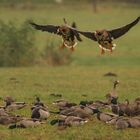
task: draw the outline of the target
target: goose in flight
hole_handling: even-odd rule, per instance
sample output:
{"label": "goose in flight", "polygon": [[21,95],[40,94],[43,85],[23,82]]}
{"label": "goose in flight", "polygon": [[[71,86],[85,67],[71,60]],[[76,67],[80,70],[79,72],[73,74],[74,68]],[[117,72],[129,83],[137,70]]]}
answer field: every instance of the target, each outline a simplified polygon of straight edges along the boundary
{"label": "goose in flight", "polygon": [[74,51],[74,49],[77,44],[77,42],[75,41],[79,40],[77,41],[82,41],[82,39],[80,37],[79,33],[75,30],[73,29],[76,29],[76,25],[74,21],[71,26],[68,25],[64,17],[63,21],[64,19],[64,25],[59,26],[53,25],[41,25],[31,22],[30,23],[35,29],[48,32],[51,33],[53,33],[62,37],[62,46],[61,44],[60,48],[64,48],[66,47],[70,49],[72,51]]}
{"label": "goose in flight", "polygon": [[111,30],[105,30],[107,29],[93,31],[91,32],[77,31],[77,32],[90,39],[94,41],[97,41],[99,45],[99,46],[101,49],[101,54],[104,54],[106,50],[107,51],[108,51],[112,52],[113,50],[114,48],[115,50],[116,44],[113,44],[113,40],[118,38],[124,35],[134,26],[140,21],[140,15],[139,17],[130,23],[126,25],[119,28],[118,28]]}

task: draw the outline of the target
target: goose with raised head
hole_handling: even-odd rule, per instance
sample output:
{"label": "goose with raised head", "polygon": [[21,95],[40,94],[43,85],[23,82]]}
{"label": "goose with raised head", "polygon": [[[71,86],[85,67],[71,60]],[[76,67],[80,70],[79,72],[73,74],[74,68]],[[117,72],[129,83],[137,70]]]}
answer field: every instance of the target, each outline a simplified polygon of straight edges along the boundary
{"label": "goose with raised head", "polygon": [[117,80],[113,82],[113,90],[108,94],[106,96],[108,103],[109,104],[117,104],[118,96],[117,91],[116,93],[116,88],[119,83],[119,81]]}

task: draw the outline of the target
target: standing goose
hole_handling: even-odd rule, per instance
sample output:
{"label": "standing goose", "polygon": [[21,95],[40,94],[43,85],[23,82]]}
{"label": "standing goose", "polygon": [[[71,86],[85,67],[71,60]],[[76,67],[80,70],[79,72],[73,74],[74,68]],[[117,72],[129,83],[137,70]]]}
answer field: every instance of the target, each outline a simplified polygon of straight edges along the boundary
{"label": "standing goose", "polygon": [[64,22],[65,24],[60,26],[50,25],[39,25],[35,23],[32,22],[30,23],[35,29],[48,32],[51,33],[53,33],[61,36],[62,38],[62,46],[61,44],[60,48],[64,48],[66,47],[72,50],[73,52],[74,50],[74,49],[77,44],[76,39],[79,41],[83,41],[82,40],[80,37],[79,33],[74,30],[72,30],[76,28],[76,24],[74,23],[72,24],[72,28],[68,25],[65,19],[64,18]]}
{"label": "standing goose", "polygon": [[119,83],[119,81],[117,80],[113,82],[113,90],[108,94],[106,96],[107,99],[109,104],[111,103],[112,104],[117,104],[118,96],[117,91],[116,93],[116,88]]}
{"label": "standing goose", "polygon": [[116,44],[113,44],[112,40],[113,42],[113,40],[118,38],[122,36],[127,33],[130,29],[138,23],[140,19],[140,15],[137,19],[132,22],[131,23],[119,28],[111,30],[104,30],[106,29],[101,30],[97,30],[92,32],[88,32],[78,31],[77,32],[83,35],[88,38],[98,42],[99,44],[100,49],[101,47],[101,54],[104,54],[106,50],[107,51],[108,51],[112,52],[113,50],[114,48],[115,50]]}

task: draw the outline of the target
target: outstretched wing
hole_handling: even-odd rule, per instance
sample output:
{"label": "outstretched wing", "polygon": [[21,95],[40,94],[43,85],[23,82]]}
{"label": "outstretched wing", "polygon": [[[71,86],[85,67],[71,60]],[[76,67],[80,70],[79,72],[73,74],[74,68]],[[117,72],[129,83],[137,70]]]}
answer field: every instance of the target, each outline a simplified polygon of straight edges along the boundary
{"label": "outstretched wing", "polygon": [[119,28],[109,31],[109,32],[114,39],[118,38],[125,34],[126,33],[134,26],[139,22],[140,18],[139,16],[137,19],[132,22],[131,23]]}
{"label": "outstretched wing", "polygon": [[82,41],[82,40],[79,33],[75,30],[72,30],[72,32],[73,32],[75,36],[78,41]]}
{"label": "outstretched wing", "polygon": [[78,41],[82,41],[82,40],[79,33],[78,33],[76,29],[77,27],[75,22],[73,22],[71,26],[73,28],[70,28],[77,39]]}
{"label": "outstretched wing", "polygon": [[47,32],[56,34],[61,35],[58,31],[58,28],[61,26],[47,25],[39,25],[32,22],[30,23],[35,29],[43,31],[47,31]]}
{"label": "outstretched wing", "polygon": [[94,32],[89,32],[77,31],[79,33],[86,37],[95,41],[97,41],[96,37]]}

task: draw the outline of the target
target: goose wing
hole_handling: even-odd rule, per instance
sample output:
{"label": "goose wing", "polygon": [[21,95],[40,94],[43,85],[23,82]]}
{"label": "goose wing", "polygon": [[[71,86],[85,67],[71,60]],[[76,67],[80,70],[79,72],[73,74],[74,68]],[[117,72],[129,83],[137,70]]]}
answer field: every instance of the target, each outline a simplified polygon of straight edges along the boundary
{"label": "goose wing", "polygon": [[30,23],[35,29],[43,31],[47,31],[47,32],[56,34],[61,35],[60,31],[59,33],[58,30],[60,26],[48,25],[39,25],[35,23],[32,22]]}
{"label": "goose wing", "polygon": [[122,27],[115,29],[109,31],[109,32],[114,39],[116,39],[122,36],[127,33],[130,29],[138,23],[140,19],[140,17],[139,17],[132,22]]}

